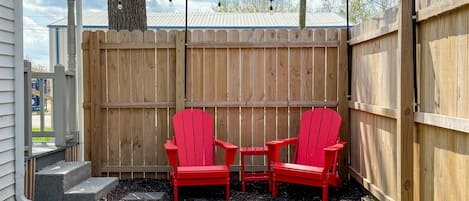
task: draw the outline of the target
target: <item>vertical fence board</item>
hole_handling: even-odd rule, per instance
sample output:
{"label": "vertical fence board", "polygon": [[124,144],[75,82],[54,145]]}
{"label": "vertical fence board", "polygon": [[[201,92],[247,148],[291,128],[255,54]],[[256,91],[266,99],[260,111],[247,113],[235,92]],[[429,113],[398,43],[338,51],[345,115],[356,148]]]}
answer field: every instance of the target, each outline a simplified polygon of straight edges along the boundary
{"label": "vertical fence board", "polygon": [[[132,166],[132,145],[133,135],[131,127],[131,119],[132,109],[119,109],[119,144],[120,148],[119,152],[120,166]],[[132,91],[131,82],[131,77],[135,76],[131,62],[131,56],[132,50],[124,49],[119,51],[118,84],[118,102],[129,103],[131,102],[131,89]],[[132,41],[131,40],[130,32],[126,31],[120,31],[119,33],[120,41],[124,43],[128,43]],[[131,174],[127,172],[121,173],[121,178],[131,178]]]}
{"label": "vertical fence board", "polygon": [[[264,90],[265,76],[265,48],[253,48],[252,51],[253,57],[251,69],[252,73],[250,79],[252,80],[251,84],[252,92],[252,101],[263,101],[265,96]],[[265,139],[264,132],[264,108],[252,108],[252,146],[265,146],[264,137]],[[253,34],[253,41],[258,42],[264,41],[264,30],[255,30]],[[253,157],[253,165],[263,165],[264,161],[264,157]]]}
{"label": "vertical fence board", "polygon": [[[203,77],[202,75],[203,83],[203,100],[206,101],[215,101],[215,91],[216,87],[215,80],[216,75],[215,74],[215,59],[216,61],[215,53],[215,49],[213,48],[204,48],[203,51]],[[208,30],[202,33],[203,37],[203,41],[208,42],[206,41],[211,41],[215,40],[215,32],[212,30]]]}
{"label": "vertical fence board", "polygon": [[[106,50],[101,49],[99,52],[100,62],[99,73],[100,73],[98,82],[100,82],[100,89],[101,97],[100,102],[105,102],[108,100],[107,85],[108,81],[107,70],[107,58]],[[106,146],[98,145],[100,153],[107,153],[109,144],[105,142],[107,142],[107,128],[101,124],[97,124],[96,127],[99,128],[99,133],[94,133],[95,135],[99,135],[99,138],[93,138],[99,144],[106,143]],[[98,164],[100,166],[95,169],[97,170],[103,166],[107,165],[108,158],[107,155],[105,157],[101,154]],[[101,112],[100,118],[102,122],[108,122],[107,110],[103,109],[100,109],[100,114]],[[106,33],[102,31],[97,31],[100,43],[107,41]],[[94,173],[97,174],[97,172]]]}
{"label": "vertical fence board", "polygon": [[[119,114],[118,109],[108,109],[107,114],[106,130],[108,141],[108,162],[107,162],[109,166],[120,166],[120,157],[119,159],[120,148],[119,125],[120,127],[119,118]],[[107,82],[108,90],[108,103],[118,103],[119,77],[118,79],[119,73],[119,50],[112,49],[114,50],[107,50],[107,62],[108,76]],[[117,43],[120,41],[118,35],[116,31],[111,30],[107,32],[107,43]]]}
{"label": "vertical fence board", "polygon": [[[277,53],[277,48],[264,48],[265,64],[265,71],[264,84],[265,82],[264,89],[264,97],[265,101],[277,101],[277,64],[278,60]],[[276,116],[277,108],[265,108],[265,138],[266,142],[278,139],[277,138],[277,125]],[[277,37],[277,32],[274,30],[266,30],[264,34],[264,41],[268,42],[272,42],[276,41]]]}
{"label": "vertical fence board", "polygon": [[[215,87],[215,101],[220,102],[227,101],[228,99],[228,49],[222,48],[224,49],[215,49],[215,73],[214,77]],[[228,139],[228,108],[217,108],[216,115],[216,121],[215,123],[217,130],[216,129],[217,139],[225,141],[229,140]],[[227,31],[222,30],[215,32],[215,41],[220,42],[227,42]],[[220,164],[225,162],[225,156],[223,152],[218,148],[217,156],[217,160]]]}
{"label": "vertical fence board", "polygon": [[[90,70],[91,72],[90,65],[90,49],[83,49],[82,56],[83,54],[83,63],[82,61],[83,69],[83,90],[84,92],[83,97],[84,123],[84,149],[83,156],[84,154],[84,159],[88,161],[91,160],[91,154],[92,148],[90,147],[91,143],[91,110],[91,100],[90,93],[91,77]],[[90,38],[91,32],[84,32],[82,36],[82,44],[90,44]]]}
{"label": "vertical fence board", "polygon": [[[251,48],[241,48],[241,69],[240,76],[241,80],[240,84],[241,94],[241,101],[245,101],[247,102],[253,100],[253,87],[254,83],[253,76],[253,69],[256,67],[253,65],[255,58],[253,54],[254,50]],[[253,144],[252,138],[253,134],[252,129],[253,124],[252,120],[252,108],[242,107],[241,110],[241,137],[241,147],[251,147]],[[247,41],[251,42],[254,41],[254,32],[246,30],[242,30],[240,33],[240,41]],[[245,160],[245,164],[248,166],[252,166],[252,157],[250,157]]]}
{"label": "vertical fence board", "polygon": [[[155,109],[143,109],[143,118],[142,122],[143,126],[143,166],[157,166],[157,140],[155,126]],[[143,81],[144,85],[143,102],[148,103],[155,102],[156,76],[156,66],[155,59],[156,49],[145,49],[143,53]],[[144,31],[144,42],[150,44],[155,43],[155,32],[151,31]],[[145,172],[144,175],[145,178],[154,178],[157,176],[150,172]]]}
{"label": "vertical fence board", "polygon": [[[325,92],[326,86],[325,79],[324,74],[325,76],[325,69],[326,65],[325,56],[325,48],[323,47],[315,47],[314,50],[314,57],[313,55],[314,63],[314,85],[313,99],[316,100],[324,100],[325,98]],[[314,35],[315,42],[316,41],[325,41],[325,31],[323,30],[315,30]]]}
{"label": "vertical fence board", "polygon": [[463,24],[469,20],[469,14],[466,12],[455,16],[455,24],[458,25],[456,29],[456,35],[458,36],[453,38],[453,39],[457,46],[457,54],[458,83],[457,85],[459,94],[457,110],[458,114],[456,116],[464,118],[469,118],[469,67],[469,58],[467,52],[469,52],[469,25],[463,26],[458,26]]}
{"label": "vertical fence board", "polygon": [[[329,47],[327,48],[326,49],[326,57],[327,55],[326,62],[327,66],[326,67],[326,72],[325,76],[326,80],[325,79],[326,85],[326,94],[325,100],[329,101],[332,100],[337,100],[337,75],[338,69],[337,71],[338,65],[338,48],[333,47]],[[327,41],[337,41],[338,39],[338,34],[337,30],[332,29],[327,31]]]}
{"label": "vertical fence board", "polygon": [[[288,78],[289,58],[289,48],[278,48],[277,57],[277,77],[276,84],[277,92],[276,101],[288,101],[288,96],[289,82]],[[288,108],[277,108],[277,139],[285,139],[290,137],[289,133],[288,122]],[[287,42],[289,38],[288,39],[289,34],[288,30],[277,30],[277,42]],[[280,158],[283,162],[288,160],[288,149],[282,149],[280,154]]]}
{"label": "vertical fence board", "polygon": [[[203,55],[204,51],[203,48],[193,48],[192,51],[192,61],[191,59],[192,65],[192,69],[191,74],[192,72],[192,78],[191,82],[192,86],[192,100],[195,101],[203,101],[203,59]],[[203,41],[203,32],[200,30],[195,30],[197,31],[193,31],[191,36],[193,42]]]}
{"label": "vertical fence board", "polygon": [[167,158],[164,147],[162,146],[166,141],[168,138],[168,110],[166,109],[157,109],[156,120],[155,125],[156,123],[156,131],[157,137],[156,141],[158,145],[157,148],[157,165],[167,165],[168,163]]}
{"label": "vertical fence board", "polygon": [[[300,88],[301,92],[301,99],[299,99],[303,101],[308,100],[312,100],[313,98],[312,94],[313,90],[313,84],[312,86],[313,78],[313,52],[312,48],[307,47],[309,48],[302,48],[301,51],[300,77],[301,83]],[[304,41],[313,41],[314,39],[314,33],[312,30],[308,29],[303,29],[301,33],[301,39]]]}
{"label": "vertical fence board", "polygon": [[[131,112],[131,131],[132,135],[131,146],[132,150],[131,157],[131,166],[144,166],[143,159],[143,141],[143,134],[144,136],[143,127],[143,117],[144,113],[143,109],[133,109]],[[143,75],[144,67],[144,49],[136,49],[131,51],[131,64],[132,68],[131,89],[131,102],[135,102],[139,103],[144,102],[144,86],[144,73]],[[131,41],[134,43],[143,43],[144,39],[144,33],[140,31],[131,31]],[[133,173],[132,178],[143,178],[143,172],[139,172],[137,173]]]}
{"label": "vertical fence board", "polygon": [[[167,51],[167,78],[166,82],[167,92],[167,100],[170,102],[175,102],[176,100],[176,49],[174,48],[168,48]],[[168,36],[167,37],[166,42],[169,43],[171,42],[175,44],[176,38],[176,33],[178,33],[174,30],[172,30],[168,32]]]}
{"label": "vertical fence board", "polygon": [[[241,63],[241,50],[237,48],[230,48],[228,51],[228,56],[227,60],[228,64],[227,79],[227,95],[228,101],[240,101],[240,91],[241,79],[240,75]],[[240,147],[241,143],[240,126],[241,124],[239,116],[240,114],[240,108],[228,108],[228,135],[227,137],[228,141]],[[238,30],[234,30],[227,33],[227,40],[230,42],[236,42],[240,41],[240,34]],[[240,159],[238,153],[234,164],[239,164]]]}

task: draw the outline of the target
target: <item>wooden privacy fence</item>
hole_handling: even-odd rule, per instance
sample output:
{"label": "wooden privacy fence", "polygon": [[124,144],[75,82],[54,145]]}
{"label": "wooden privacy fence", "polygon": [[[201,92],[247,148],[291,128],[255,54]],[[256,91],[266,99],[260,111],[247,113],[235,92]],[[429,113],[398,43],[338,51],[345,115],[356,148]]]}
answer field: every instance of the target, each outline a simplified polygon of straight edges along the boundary
{"label": "wooden privacy fence", "polygon": [[[176,113],[176,87],[185,88],[185,108],[201,108],[213,115],[216,138],[228,141],[239,146],[262,146],[266,141],[296,136],[299,129],[299,120],[302,112],[313,107],[324,107],[337,108],[337,105],[345,105],[346,67],[344,60],[339,60],[340,56],[339,46],[345,46],[345,32],[335,29],[306,29],[301,31],[295,30],[223,30],[191,31],[188,36],[187,65],[185,69],[185,86],[176,86],[176,80],[182,78],[176,76],[176,61],[184,59],[181,49],[176,48],[176,40],[183,41],[183,34],[166,30],[141,32],[113,31],[83,32],[85,132],[85,159],[93,162],[93,174],[119,176],[123,178],[148,177],[166,176],[169,169],[163,143],[173,135],[171,117]],[[265,158],[255,158],[247,161],[249,168],[264,168]],[[291,154],[284,152],[283,156],[286,160]],[[235,163],[235,170],[239,165],[239,156]],[[339,107],[339,113],[347,110]],[[224,161],[220,154],[217,159]]]}
{"label": "wooden privacy fence", "polygon": [[[469,9],[467,1],[444,1],[417,1],[417,55],[418,111],[404,110],[399,105],[404,90],[413,90],[411,65],[402,65],[399,54],[402,49],[411,48],[411,40],[404,44],[399,41],[399,31],[409,35],[399,25],[399,8],[395,7],[376,17],[353,28],[351,43],[353,47],[352,99],[349,103],[350,110],[351,142],[351,175],[359,181],[376,196],[381,200],[467,200],[469,196],[469,116],[469,42]],[[413,130],[399,134],[399,119],[408,112],[414,117],[408,122]],[[408,104],[412,103],[412,96],[405,97]],[[399,79],[407,75],[409,80]],[[410,196],[406,196],[406,192],[413,192]],[[406,58],[412,54],[407,53]]]}

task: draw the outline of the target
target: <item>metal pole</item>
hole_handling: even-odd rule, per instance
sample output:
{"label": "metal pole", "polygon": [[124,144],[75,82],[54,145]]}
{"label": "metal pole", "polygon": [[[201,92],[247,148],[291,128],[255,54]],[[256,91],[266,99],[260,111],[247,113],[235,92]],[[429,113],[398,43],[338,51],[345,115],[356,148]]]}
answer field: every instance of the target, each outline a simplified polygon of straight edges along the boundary
{"label": "metal pole", "polygon": [[[352,47],[350,43],[349,44],[350,38],[350,33],[349,14],[349,0],[346,0],[346,15],[347,31],[346,36],[347,42],[347,58],[348,78],[348,90],[347,99],[350,100],[352,99],[352,92],[351,88],[352,80]],[[349,147],[348,162],[347,160],[349,168],[351,165],[352,150],[353,150],[351,138],[349,135],[348,142]],[[350,115],[349,118],[350,120]]]}
{"label": "metal pole", "polygon": [[[188,25],[188,0],[186,0],[185,11],[185,38],[184,45],[185,43],[184,54],[184,80],[187,80],[187,61],[187,49],[188,43],[187,39]],[[186,84],[184,84],[184,98],[185,100],[187,95],[186,90]]]}

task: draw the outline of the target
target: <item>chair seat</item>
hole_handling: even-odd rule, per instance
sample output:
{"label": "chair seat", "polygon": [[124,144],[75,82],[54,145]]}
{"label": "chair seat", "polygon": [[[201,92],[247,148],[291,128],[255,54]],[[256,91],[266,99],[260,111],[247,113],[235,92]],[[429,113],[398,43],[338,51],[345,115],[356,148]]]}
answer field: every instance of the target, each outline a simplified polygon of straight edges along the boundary
{"label": "chair seat", "polygon": [[322,174],[324,169],[325,168],[312,166],[297,164],[289,163],[275,162],[273,168],[273,170],[274,174],[279,175],[295,177],[300,177],[312,179],[320,179],[324,176]]}
{"label": "chair seat", "polygon": [[180,179],[184,179],[211,178],[227,178],[229,175],[229,170],[228,166],[224,165],[218,165],[214,166],[181,166],[177,167],[177,174],[178,174],[177,178]]}

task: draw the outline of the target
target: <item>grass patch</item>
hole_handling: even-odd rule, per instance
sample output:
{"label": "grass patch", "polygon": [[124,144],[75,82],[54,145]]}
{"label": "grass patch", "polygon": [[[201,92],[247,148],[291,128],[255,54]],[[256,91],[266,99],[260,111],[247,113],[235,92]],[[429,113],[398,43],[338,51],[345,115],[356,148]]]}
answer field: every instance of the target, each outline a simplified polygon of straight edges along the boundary
{"label": "grass patch", "polygon": [[[48,132],[53,131],[52,128],[48,127],[46,127],[45,126],[44,131]],[[40,128],[32,128],[32,131],[35,132],[40,132],[41,131]]]}
{"label": "grass patch", "polygon": [[35,142],[39,143],[46,142],[44,143],[50,142],[52,141],[52,137],[32,137],[32,141]]}
{"label": "grass patch", "polygon": [[[52,141],[52,137],[32,137],[32,141],[38,143],[45,143],[50,142]],[[44,132],[49,132],[53,131],[53,129],[49,127],[45,127],[44,130]],[[41,129],[36,127],[31,129],[33,130],[31,131],[36,132],[41,132]]]}

